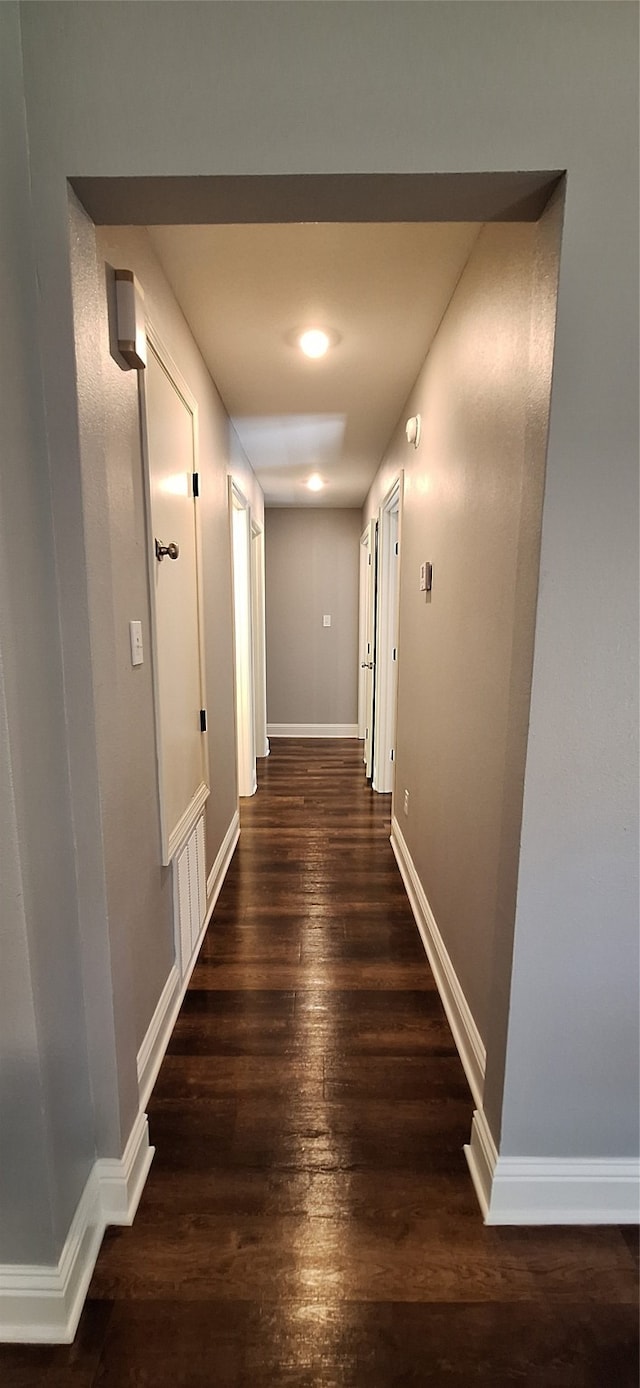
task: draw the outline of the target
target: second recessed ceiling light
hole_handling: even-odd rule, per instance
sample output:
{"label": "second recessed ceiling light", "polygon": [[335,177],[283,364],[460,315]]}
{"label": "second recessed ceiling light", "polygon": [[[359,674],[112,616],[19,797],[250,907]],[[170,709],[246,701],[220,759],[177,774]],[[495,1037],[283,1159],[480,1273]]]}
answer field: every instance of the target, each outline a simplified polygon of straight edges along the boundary
{"label": "second recessed ceiling light", "polygon": [[327,351],[339,342],[340,336],[337,332],[331,329],[322,329],[315,326],[304,330],[298,329],[287,335],[287,339],[301,350],[303,354],[312,359],[318,359],[326,355]]}

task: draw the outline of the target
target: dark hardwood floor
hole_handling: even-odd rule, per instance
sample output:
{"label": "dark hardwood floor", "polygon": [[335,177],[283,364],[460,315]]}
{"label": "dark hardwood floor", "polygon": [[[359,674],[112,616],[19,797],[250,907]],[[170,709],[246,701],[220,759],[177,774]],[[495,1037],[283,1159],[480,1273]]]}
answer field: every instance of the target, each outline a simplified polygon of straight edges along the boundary
{"label": "dark hardwood floor", "polygon": [[364,783],[359,743],[282,741],[259,767],[259,793],[242,807],[242,834],[152,1098],[149,1122],[157,1153],[133,1228],[107,1232],[75,1344],[71,1348],[0,1348],[1,1388],[226,1388],[227,1384],[258,1388],[390,1388],[395,1385],[573,1388],[638,1388],[636,1232],[614,1228],[484,1228],[462,1151],[470,1132],[472,1101],[389,845],[389,797],[376,797]]}

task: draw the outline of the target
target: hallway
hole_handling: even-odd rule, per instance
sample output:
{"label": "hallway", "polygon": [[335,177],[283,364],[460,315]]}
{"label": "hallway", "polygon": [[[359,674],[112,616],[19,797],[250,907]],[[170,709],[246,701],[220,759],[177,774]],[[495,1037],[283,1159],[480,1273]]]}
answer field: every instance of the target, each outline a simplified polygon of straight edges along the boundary
{"label": "hallway", "polygon": [[0,1348],[2,1388],[126,1388],[223,1388],[227,1385],[389,1388],[391,1384],[502,1385],[519,1382],[541,1388],[636,1388],[636,1290],[632,1230],[484,1228],[462,1151],[470,1130],[471,1098],[389,845],[389,797],[375,796],[364,782],[359,742],[282,740],[259,766],[259,794],[242,804],[242,834],[150,1104],[155,1159],[133,1228],[108,1231],[75,1343],[69,1348]]}

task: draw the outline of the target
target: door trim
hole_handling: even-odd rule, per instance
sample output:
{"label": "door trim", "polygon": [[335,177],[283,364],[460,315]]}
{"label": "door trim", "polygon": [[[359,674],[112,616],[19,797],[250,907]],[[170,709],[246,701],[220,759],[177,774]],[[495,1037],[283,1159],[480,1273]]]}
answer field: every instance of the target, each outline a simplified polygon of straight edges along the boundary
{"label": "door trim", "polygon": [[[381,794],[393,792],[395,780],[395,763],[389,759],[390,749],[396,751],[398,654],[399,650],[400,566],[404,471],[400,470],[386,494],[379,511],[378,535],[377,599],[375,677],[375,725],[373,755],[373,789]],[[397,527],[398,561],[394,593],[391,584],[391,567],[395,557],[392,552],[391,516],[397,513],[398,519]],[[395,632],[396,660],[392,661],[393,639]]]}
{"label": "door trim", "polygon": [[[365,556],[368,556],[368,526],[361,535],[359,549],[359,611],[358,634],[358,737],[364,744],[366,727],[366,681],[363,660],[366,654],[365,648],[367,619],[366,604],[366,587],[367,581]],[[363,747],[363,762],[364,758],[364,745]]]}
{"label": "door trim", "polygon": [[[363,626],[359,636],[359,675],[363,674],[363,660],[370,658],[370,674],[363,675],[361,722],[363,729],[363,760],[367,781],[372,781],[376,714],[375,704],[376,690],[375,672],[376,664],[378,530],[378,518],[371,518],[365,527],[360,539],[361,557],[363,548],[368,556],[368,564],[363,564],[360,556],[360,589]],[[371,692],[370,706],[367,698],[369,687]]]}
{"label": "door trim", "polygon": [[[257,781],[255,722],[254,649],[253,626],[252,526],[250,503],[233,477],[229,474],[228,483],[230,541],[232,584],[233,614],[232,622],[234,666],[234,706],[236,737],[236,766],[238,797],[248,798],[257,792]],[[236,617],[236,562],[234,528],[234,510],[244,514],[246,526],[247,554],[247,614],[249,626],[247,646],[248,663],[247,678],[247,688],[250,704],[249,713],[251,725],[250,750],[244,745],[243,755],[246,775],[241,776],[241,756],[240,733],[238,722],[238,663]]]}
{"label": "door trim", "polygon": [[254,705],[254,737],[256,757],[267,757],[270,751],[267,726],[266,683],[265,578],[265,558],[264,527],[251,518],[251,581]]}

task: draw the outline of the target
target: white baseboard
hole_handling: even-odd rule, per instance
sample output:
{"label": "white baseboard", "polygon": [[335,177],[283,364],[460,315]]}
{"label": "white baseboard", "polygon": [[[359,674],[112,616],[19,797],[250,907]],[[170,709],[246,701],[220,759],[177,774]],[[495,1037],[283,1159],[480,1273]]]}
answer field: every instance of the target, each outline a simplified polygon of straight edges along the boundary
{"label": "white baseboard", "polygon": [[140,1110],[121,1159],[117,1160],[105,1158],[98,1159],[95,1168],[100,1186],[102,1211],[106,1225],[132,1225],[153,1158],[154,1150],[149,1144],[148,1122],[146,1113]]}
{"label": "white baseboard", "polygon": [[484,1112],[480,1109],[474,1113],[471,1140],[465,1152],[485,1223],[492,1225],[586,1225],[637,1224],[640,1216],[640,1164],[639,1160],[505,1157],[498,1155]]}
{"label": "white baseboard", "polygon": [[238,842],[240,833],[239,818],[239,811],[236,810],[230,823],[210,873],[207,879],[207,911],[203,928],[206,929],[212,914]]}
{"label": "white baseboard", "polygon": [[269,724],[267,729],[269,737],[314,738],[358,738],[358,724]]}
{"label": "white baseboard", "polygon": [[239,838],[239,813],[236,809],[207,880],[207,910],[197,943],[185,974],[181,976],[177,963],[174,963],[155,1010],[137,1057],[138,1084],[141,1109],[146,1109],[198,956],[201,945]]}
{"label": "white baseboard", "polygon": [[131,1225],[155,1150],[149,1146],[147,1116],[140,1112],[121,1159],[99,1159],[94,1163],[78,1205],[58,1263],[54,1266],[0,1265],[0,1343],[71,1343],[74,1337],[104,1233],[108,1224]]}
{"label": "white baseboard", "polygon": [[480,1208],[487,1224],[508,1225],[637,1224],[640,1208],[640,1162],[633,1160],[558,1159],[499,1156],[482,1105],[486,1058],[485,1049],[428,902],[396,817],[392,821],[391,843],[477,1108],[473,1118],[470,1143],[464,1149]]}
{"label": "white baseboard", "polygon": [[391,843],[415,918],[467,1078],[475,1102],[481,1108],[486,1064],[486,1051],[452,962],[446,948],[395,815],[392,820]]}
{"label": "white baseboard", "polygon": [[174,962],[137,1056],[138,1089],[141,1108],[146,1109],[182,1000],[182,983],[178,964]]}
{"label": "white baseboard", "polygon": [[485,1222],[487,1222],[493,1178],[498,1159],[496,1146],[482,1107],[474,1111],[471,1135],[469,1144],[464,1146],[464,1150],[474,1187]]}
{"label": "white baseboard", "polygon": [[176,963],[172,968],[137,1057],[140,1104],[139,1114],[121,1159],[101,1158],[96,1160],[88,1178],[58,1263],[54,1266],[0,1265],[0,1342],[35,1343],[72,1343],[106,1226],[132,1224],[153,1156],[145,1109],[181,1005],[204,936],[239,837],[239,816],[236,810],[207,881],[207,909],[201,932],[186,974],[182,979]]}

